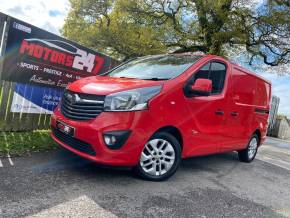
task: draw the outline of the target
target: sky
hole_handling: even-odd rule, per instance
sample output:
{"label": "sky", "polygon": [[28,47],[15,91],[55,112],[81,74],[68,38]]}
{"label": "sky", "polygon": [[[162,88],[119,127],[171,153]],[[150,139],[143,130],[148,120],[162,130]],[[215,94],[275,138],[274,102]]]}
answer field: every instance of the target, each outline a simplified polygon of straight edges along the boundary
{"label": "sky", "polygon": [[[70,6],[68,0],[0,0],[0,11],[14,17],[56,34],[60,34],[60,29],[63,25]],[[255,71],[272,82],[273,90],[273,94],[278,96],[280,99],[279,113],[286,115],[290,118],[290,75],[279,76],[272,73],[270,73]],[[263,0],[253,0],[259,2],[263,2]]]}
{"label": "sky", "polygon": [[0,0],[0,11],[4,13],[24,21],[46,30],[54,33],[59,34],[59,29],[63,26],[65,17],[66,17],[70,5],[68,0]]}

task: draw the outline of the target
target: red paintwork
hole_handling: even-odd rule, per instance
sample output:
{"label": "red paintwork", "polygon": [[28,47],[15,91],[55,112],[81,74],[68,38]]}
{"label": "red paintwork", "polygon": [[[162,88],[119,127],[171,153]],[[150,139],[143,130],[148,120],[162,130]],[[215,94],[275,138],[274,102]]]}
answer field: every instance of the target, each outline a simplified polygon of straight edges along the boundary
{"label": "red paintwork", "polygon": [[198,78],[200,79],[197,79],[193,85],[191,87],[192,90],[195,90],[207,92],[211,92],[212,88],[212,81],[208,79]]}
{"label": "red paintwork", "polygon": [[[60,142],[52,135],[53,139],[64,147],[85,158],[104,164],[125,166],[133,166],[138,163],[143,146],[158,129],[167,126],[174,126],[179,130],[182,136],[182,158],[186,157],[238,150],[245,148],[252,134],[257,130],[261,133],[261,143],[263,143],[266,133],[268,115],[254,112],[255,108],[269,110],[271,91],[271,83],[244,69],[218,56],[206,55],[182,74],[174,79],[163,81],[147,81],[135,79],[128,79],[105,77],[91,77],[79,80],[69,85],[68,89],[77,92],[104,95],[134,88],[151,86],[159,84],[163,86],[160,94],[150,100],[148,110],[129,112],[103,112],[93,120],[87,121],[75,121],[65,118],[57,107],[51,119],[51,125],[55,126],[58,119],[76,128],[75,137],[91,144],[96,152],[96,156],[92,156],[79,152]],[[227,68],[226,79],[222,93],[217,95],[186,98],[183,92],[183,88],[187,80],[201,67],[210,60],[217,60],[226,64]],[[117,150],[110,150],[103,142],[102,133],[114,130],[133,130],[123,147]],[[215,115],[217,110],[225,111],[223,116]],[[238,116],[231,116],[231,112],[237,112]]]}

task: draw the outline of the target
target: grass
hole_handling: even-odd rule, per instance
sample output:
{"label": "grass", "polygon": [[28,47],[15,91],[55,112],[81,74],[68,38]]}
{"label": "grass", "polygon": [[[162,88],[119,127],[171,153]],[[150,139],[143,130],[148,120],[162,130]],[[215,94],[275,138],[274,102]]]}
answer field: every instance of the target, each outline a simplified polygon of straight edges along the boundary
{"label": "grass", "polygon": [[12,156],[18,156],[26,154],[29,154],[33,152],[45,151],[48,150],[55,149],[58,147],[56,143],[51,139],[50,134],[50,130],[34,130],[36,131],[24,132],[0,132],[0,156],[5,156],[9,153]]}

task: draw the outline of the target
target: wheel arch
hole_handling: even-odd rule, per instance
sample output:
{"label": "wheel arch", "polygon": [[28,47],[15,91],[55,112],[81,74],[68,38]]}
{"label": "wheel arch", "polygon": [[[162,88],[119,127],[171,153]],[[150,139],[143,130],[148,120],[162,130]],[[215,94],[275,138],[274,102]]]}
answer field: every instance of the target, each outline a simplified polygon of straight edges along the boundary
{"label": "wheel arch", "polygon": [[183,137],[181,132],[177,127],[173,126],[168,125],[170,126],[165,126],[160,128],[155,131],[153,135],[157,133],[158,132],[166,132],[170,134],[176,138],[179,143],[181,147],[181,150],[183,150]]}
{"label": "wheel arch", "polygon": [[258,129],[256,129],[253,133],[252,135],[256,134],[258,136],[259,142],[258,146],[262,145],[261,144],[261,131]]}

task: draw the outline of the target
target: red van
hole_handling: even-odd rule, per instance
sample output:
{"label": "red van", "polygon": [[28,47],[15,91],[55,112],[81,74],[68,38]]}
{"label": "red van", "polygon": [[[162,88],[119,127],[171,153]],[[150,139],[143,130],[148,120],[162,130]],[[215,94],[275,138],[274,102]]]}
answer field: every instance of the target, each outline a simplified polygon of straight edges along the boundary
{"label": "red van", "polygon": [[125,166],[131,166],[142,178],[158,181],[168,178],[176,172],[182,158],[226,152],[237,151],[240,160],[244,162],[251,162],[255,157],[259,146],[264,142],[268,123],[269,107],[271,92],[271,83],[260,77],[220,57],[211,55],[173,54],[166,54],[137,58],[121,65],[102,76],[94,76],[81,79],[69,85],[65,91],[61,102],[52,115],[51,122],[53,139],[60,145],[84,158],[106,165]]}

